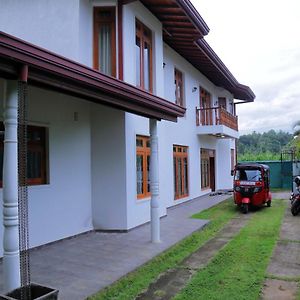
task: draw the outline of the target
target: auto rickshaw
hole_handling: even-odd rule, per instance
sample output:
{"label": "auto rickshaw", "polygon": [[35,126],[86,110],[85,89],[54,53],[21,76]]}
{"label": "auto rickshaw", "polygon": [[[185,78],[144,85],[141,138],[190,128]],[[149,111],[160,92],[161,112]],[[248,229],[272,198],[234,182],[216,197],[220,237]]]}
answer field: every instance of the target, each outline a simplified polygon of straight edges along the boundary
{"label": "auto rickshaw", "polygon": [[263,164],[253,163],[247,163],[245,164],[237,164],[233,170],[234,180],[234,201],[236,205],[240,207],[242,212],[246,214],[249,210],[249,206],[259,207],[266,204],[269,208],[271,206],[272,196],[270,190],[270,171],[269,166]]}

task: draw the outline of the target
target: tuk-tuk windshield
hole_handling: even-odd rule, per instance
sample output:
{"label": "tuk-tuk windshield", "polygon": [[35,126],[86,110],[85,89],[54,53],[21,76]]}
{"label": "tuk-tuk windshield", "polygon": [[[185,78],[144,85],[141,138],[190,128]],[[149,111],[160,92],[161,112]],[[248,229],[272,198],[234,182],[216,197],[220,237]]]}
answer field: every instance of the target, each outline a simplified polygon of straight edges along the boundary
{"label": "tuk-tuk windshield", "polygon": [[261,170],[257,169],[237,169],[235,175],[235,180],[246,181],[262,181],[262,179]]}

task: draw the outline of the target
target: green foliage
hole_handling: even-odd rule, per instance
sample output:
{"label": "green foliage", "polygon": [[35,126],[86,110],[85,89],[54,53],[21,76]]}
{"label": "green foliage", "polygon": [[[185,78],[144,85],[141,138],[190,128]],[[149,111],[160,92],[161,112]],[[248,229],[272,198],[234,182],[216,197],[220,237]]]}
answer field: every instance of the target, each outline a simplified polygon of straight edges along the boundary
{"label": "green foliage", "polygon": [[285,203],[281,200],[274,200],[272,208],[258,210],[249,222],[233,240],[222,249],[218,253],[208,266],[198,272],[192,279],[185,289],[174,298],[177,300],[188,300],[193,299],[197,300],[206,299],[233,299],[241,300],[260,299],[260,293],[265,277],[267,267],[274,247],[279,234],[280,225],[285,209]]}
{"label": "green foliage", "polygon": [[203,218],[212,220],[203,230],[194,233],[183,240],[136,270],[130,273],[111,285],[88,299],[93,300],[129,300],[133,299],[149,286],[152,282],[156,280],[159,275],[169,269],[177,267],[182,260],[187,257],[215,235],[226,223],[238,213],[231,198],[213,207],[193,216],[193,218]]}
{"label": "green foliage", "polygon": [[243,135],[239,138],[238,143],[238,161],[257,161],[276,160],[280,159],[281,150],[293,139],[293,135],[289,133],[281,131],[277,132],[271,129],[270,131],[262,133],[258,133],[254,131],[252,134]]}

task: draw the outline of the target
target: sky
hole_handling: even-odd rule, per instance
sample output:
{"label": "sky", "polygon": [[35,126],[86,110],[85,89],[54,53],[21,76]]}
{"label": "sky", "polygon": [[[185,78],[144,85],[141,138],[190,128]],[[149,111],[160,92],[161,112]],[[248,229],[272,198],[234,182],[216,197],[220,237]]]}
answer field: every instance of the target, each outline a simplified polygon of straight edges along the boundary
{"label": "sky", "polygon": [[237,106],[237,113],[239,117],[239,130],[241,135],[253,132],[263,132],[272,129],[292,132],[294,123],[300,120],[300,0],[195,0],[191,0],[211,30],[205,39],[240,83],[250,86],[256,96],[254,103],[242,104]]}

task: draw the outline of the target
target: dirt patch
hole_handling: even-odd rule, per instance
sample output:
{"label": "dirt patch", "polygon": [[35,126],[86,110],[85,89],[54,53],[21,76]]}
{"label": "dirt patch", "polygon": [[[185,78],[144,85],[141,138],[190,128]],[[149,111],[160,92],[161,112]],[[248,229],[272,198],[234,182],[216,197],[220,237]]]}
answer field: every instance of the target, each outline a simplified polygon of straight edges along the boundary
{"label": "dirt patch", "polygon": [[297,282],[292,282],[274,279],[267,279],[264,284],[264,287],[262,293],[262,299],[267,300],[289,300],[296,299],[297,296],[298,284]]}

